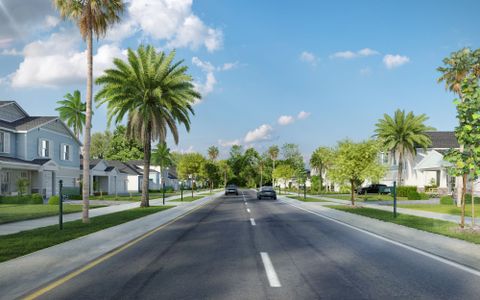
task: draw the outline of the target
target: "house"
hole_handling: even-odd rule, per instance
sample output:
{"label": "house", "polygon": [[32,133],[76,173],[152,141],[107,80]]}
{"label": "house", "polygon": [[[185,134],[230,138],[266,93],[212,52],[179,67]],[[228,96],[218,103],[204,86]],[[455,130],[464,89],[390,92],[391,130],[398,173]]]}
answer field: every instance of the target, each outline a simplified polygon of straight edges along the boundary
{"label": "house", "polygon": [[[149,190],[158,190],[162,188],[162,177],[166,187],[171,187],[175,190],[179,190],[179,182],[177,176],[175,167],[168,167],[163,169],[159,166],[151,164],[150,166],[149,183]],[[129,165],[136,168],[139,172],[143,174],[144,164],[143,160],[133,160],[128,162]],[[143,181],[143,177],[140,183],[140,188]]]}
{"label": "house", "polygon": [[80,162],[79,158],[81,143],[72,132],[57,116],[30,116],[16,101],[0,101],[0,195],[14,195],[18,194],[17,183],[23,177],[30,182],[26,193],[39,193],[46,198],[59,193],[59,180],[63,181],[64,188],[78,189],[80,172],[79,166]]}

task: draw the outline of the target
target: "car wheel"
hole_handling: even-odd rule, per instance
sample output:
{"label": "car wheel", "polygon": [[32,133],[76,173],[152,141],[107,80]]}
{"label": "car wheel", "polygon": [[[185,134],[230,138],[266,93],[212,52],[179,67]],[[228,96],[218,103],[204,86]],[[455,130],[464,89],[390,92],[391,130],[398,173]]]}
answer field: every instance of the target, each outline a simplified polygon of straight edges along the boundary
{"label": "car wheel", "polygon": [[273,200],[277,200],[277,199],[276,195],[274,198],[273,196]]}
{"label": "car wheel", "polygon": [[261,197],[259,196],[256,198],[259,200],[261,200]]}

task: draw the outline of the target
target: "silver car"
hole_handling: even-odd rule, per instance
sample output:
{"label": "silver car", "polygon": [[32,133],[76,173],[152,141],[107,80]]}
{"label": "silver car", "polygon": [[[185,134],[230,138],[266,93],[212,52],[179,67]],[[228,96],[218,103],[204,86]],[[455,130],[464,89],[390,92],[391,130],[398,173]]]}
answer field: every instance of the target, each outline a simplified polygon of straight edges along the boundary
{"label": "silver car", "polygon": [[276,191],[270,186],[262,186],[257,192],[257,199],[262,200],[260,199],[267,198],[275,200],[277,199]]}

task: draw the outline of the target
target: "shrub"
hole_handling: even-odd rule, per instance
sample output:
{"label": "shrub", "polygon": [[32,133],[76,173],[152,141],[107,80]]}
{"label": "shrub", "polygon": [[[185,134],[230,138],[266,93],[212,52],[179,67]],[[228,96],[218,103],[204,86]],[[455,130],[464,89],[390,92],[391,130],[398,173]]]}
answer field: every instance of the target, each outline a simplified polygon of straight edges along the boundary
{"label": "shrub", "polygon": [[455,204],[454,203],[452,196],[446,195],[448,196],[442,196],[440,199],[440,204],[449,205]]}
{"label": "shrub", "polygon": [[81,200],[83,199],[82,195],[68,195],[68,199],[73,200]]}
{"label": "shrub", "polygon": [[33,194],[31,195],[27,195],[19,196],[21,195],[13,196],[4,196],[0,197],[0,203],[7,204],[43,204],[43,199],[41,195],[37,194]]}
{"label": "shrub", "polygon": [[31,204],[43,204],[43,196],[37,193],[30,195],[31,200]]}
{"label": "shrub", "polygon": [[411,190],[409,191],[408,191],[407,195],[407,199],[410,200],[420,200],[421,198],[420,192],[419,194],[415,189],[415,191]]}
{"label": "shrub", "polygon": [[419,193],[420,198],[418,199],[421,200],[428,200],[430,199],[430,195],[429,195],[426,193]]}
{"label": "shrub", "polygon": [[[467,204],[471,204],[472,202],[472,195],[470,194],[466,194],[465,197],[465,203]],[[475,204],[479,204],[480,202],[480,197],[474,197]]]}
{"label": "shrub", "polygon": [[415,186],[397,186],[396,191],[397,196],[400,197],[408,197],[408,194],[411,192],[417,192],[417,187]]}
{"label": "shrub", "polygon": [[59,196],[57,195],[53,195],[55,196],[51,196],[48,201],[48,204],[51,205],[58,205],[59,203]]}

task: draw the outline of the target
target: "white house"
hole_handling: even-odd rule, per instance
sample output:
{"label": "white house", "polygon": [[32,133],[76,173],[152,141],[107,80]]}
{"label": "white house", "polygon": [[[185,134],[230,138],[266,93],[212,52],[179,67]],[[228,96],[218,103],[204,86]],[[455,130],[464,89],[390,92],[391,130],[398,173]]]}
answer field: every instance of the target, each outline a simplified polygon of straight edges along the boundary
{"label": "white house", "polygon": [[[166,187],[171,187],[175,190],[179,190],[179,182],[177,176],[175,167],[168,167],[163,169],[159,166],[154,165],[150,165],[149,184],[149,189],[154,190],[158,190],[162,188],[162,180],[163,178]],[[143,160],[133,160],[128,162],[129,165],[133,167],[141,173],[143,174],[144,164]]]}
{"label": "white house", "polygon": [[90,161],[90,193],[93,194],[99,193],[118,194],[138,193],[141,187],[140,185],[142,174],[129,164],[118,161],[112,160],[95,159]]}

